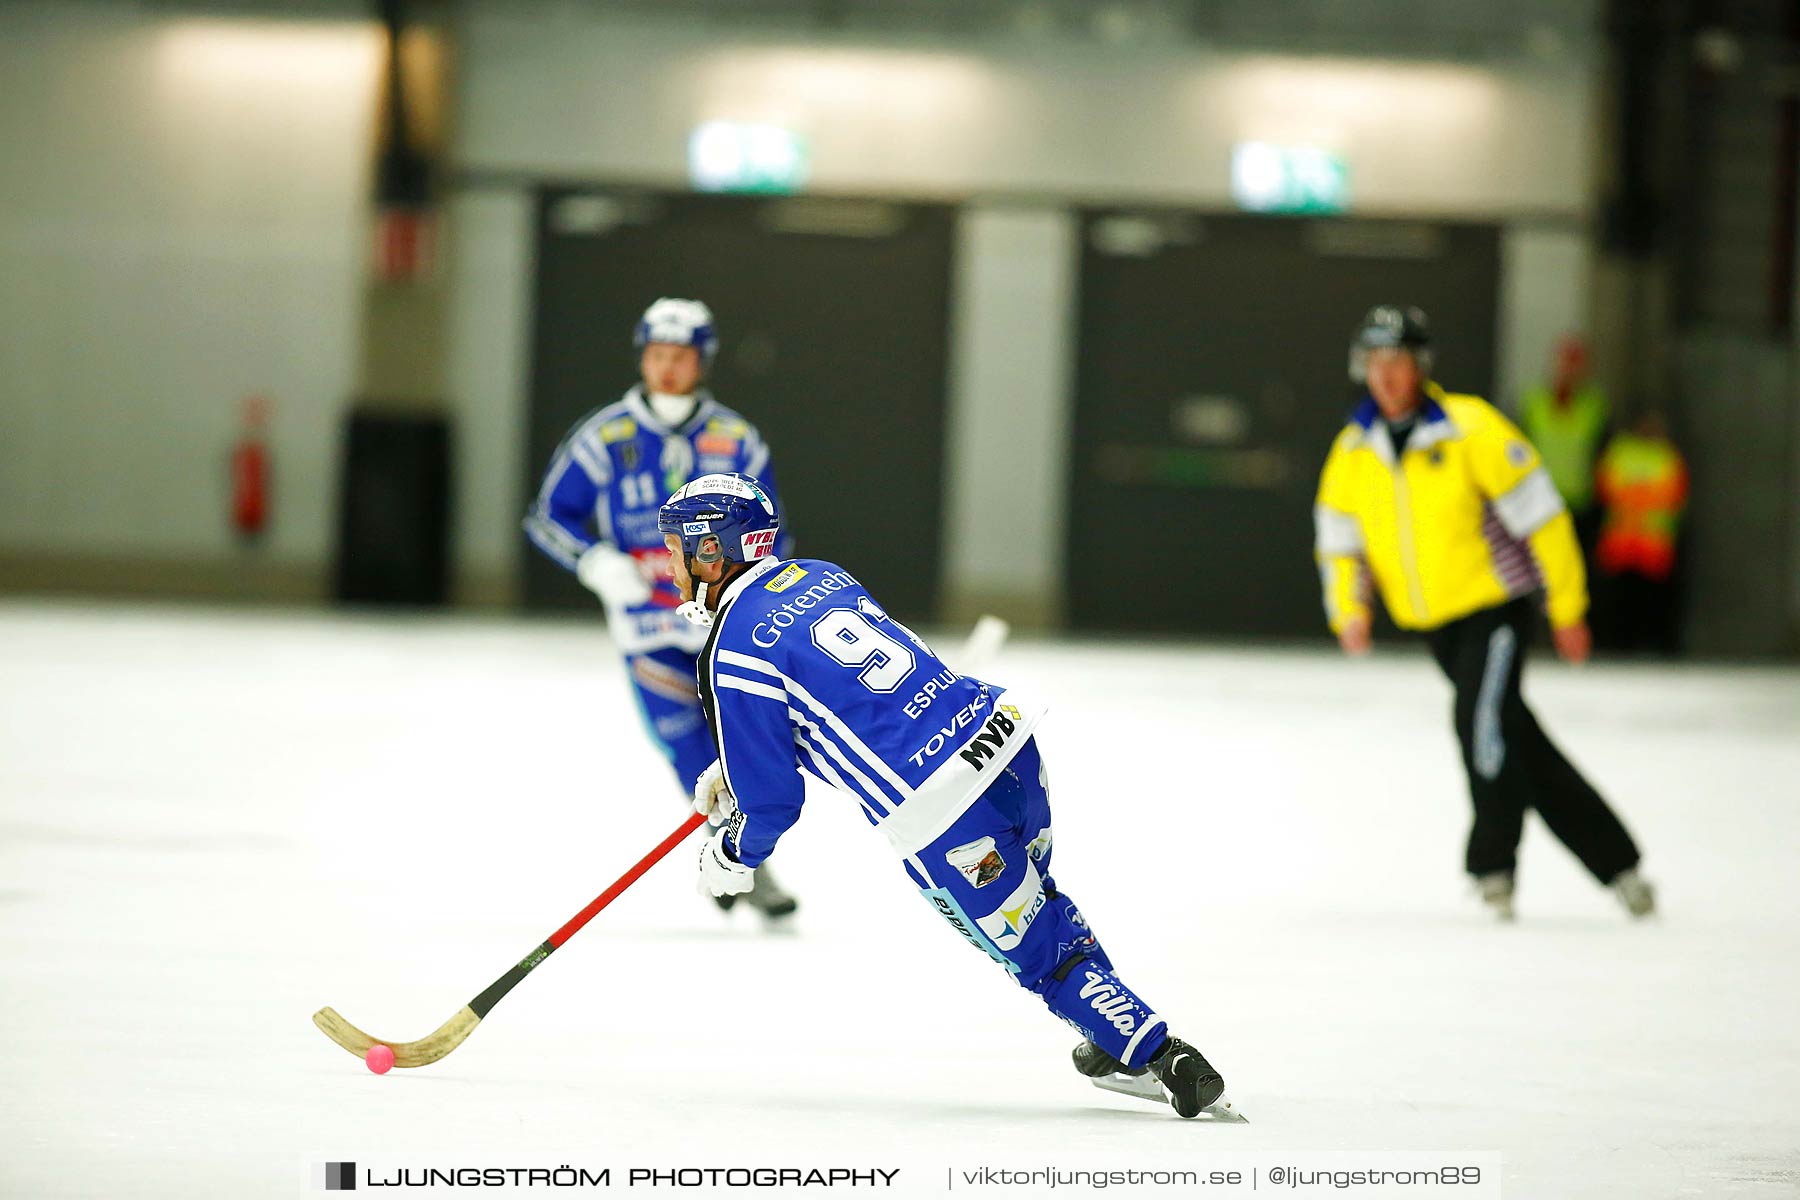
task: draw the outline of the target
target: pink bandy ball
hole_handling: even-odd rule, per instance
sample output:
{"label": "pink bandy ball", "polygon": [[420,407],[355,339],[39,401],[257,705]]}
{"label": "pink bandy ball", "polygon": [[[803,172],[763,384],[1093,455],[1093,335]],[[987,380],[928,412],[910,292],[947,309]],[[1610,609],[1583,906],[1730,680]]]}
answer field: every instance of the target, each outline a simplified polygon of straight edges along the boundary
{"label": "pink bandy ball", "polygon": [[395,1061],[393,1049],[386,1045],[378,1043],[372,1046],[365,1055],[365,1062],[369,1070],[377,1074],[386,1074],[394,1065]]}

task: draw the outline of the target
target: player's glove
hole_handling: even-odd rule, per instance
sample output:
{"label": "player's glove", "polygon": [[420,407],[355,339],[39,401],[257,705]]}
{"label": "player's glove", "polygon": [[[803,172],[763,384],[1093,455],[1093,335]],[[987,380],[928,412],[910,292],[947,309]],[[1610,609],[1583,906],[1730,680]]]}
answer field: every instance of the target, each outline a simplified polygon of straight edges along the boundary
{"label": "player's glove", "polygon": [[709,822],[715,827],[725,824],[736,810],[735,798],[726,783],[721,762],[716,759],[696,780],[693,793],[693,806],[696,812],[708,817]]}
{"label": "player's glove", "polygon": [[700,872],[698,884],[701,894],[721,897],[749,892],[754,884],[754,869],[743,865],[732,856],[726,842],[728,830],[721,827],[702,844],[699,861]]}
{"label": "player's glove", "polygon": [[652,588],[633,557],[604,542],[594,544],[577,559],[576,574],[581,583],[600,598],[609,610],[637,606],[649,602]]}

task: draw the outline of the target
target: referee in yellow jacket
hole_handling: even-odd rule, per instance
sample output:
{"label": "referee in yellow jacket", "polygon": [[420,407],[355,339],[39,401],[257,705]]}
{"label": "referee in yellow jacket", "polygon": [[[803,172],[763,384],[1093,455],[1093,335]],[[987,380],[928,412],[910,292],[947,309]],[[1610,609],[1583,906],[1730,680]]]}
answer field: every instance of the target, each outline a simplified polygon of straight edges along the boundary
{"label": "referee in yellow jacket", "polygon": [[1558,655],[1574,663],[1586,660],[1590,647],[1584,566],[1570,516],[1533,447],[1510,421],[1480,397],[1445,393],[1432,379],[1429,326],[1419,309],[1382,306],[1369,311],[1351,347],[1351,377],[1368,391],[1333,445],[1323,470],[1315,507],[1316,547],[1329,623],[1346,653],[1365,654],[1371,643],[1371,581],[1398,627],[1423,633],[1455,692],[1454,719],[1475,812],[1465,860],[1483,898],[1501,919],[1512,919],[1515,866],[1525,810],[1532,808],[1602,884],[1611,886],[1634,917],[1654,911],[1654,891],[1638,873],[1639,851],[1613,810],[1545,734],[1521,695],[1522,668],[1540,595]]}

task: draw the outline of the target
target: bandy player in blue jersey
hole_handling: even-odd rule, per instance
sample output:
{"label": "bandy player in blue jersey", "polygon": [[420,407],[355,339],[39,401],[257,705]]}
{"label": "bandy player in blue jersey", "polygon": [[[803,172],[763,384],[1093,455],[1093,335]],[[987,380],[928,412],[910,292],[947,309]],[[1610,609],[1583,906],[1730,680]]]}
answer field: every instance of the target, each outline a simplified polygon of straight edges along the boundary
{"label": "bandy player in blue jersey", "polygon": [[[645,731],[675,772],[683,796],[716,756],[694,685],[696,661],[705,633],[676,615],[680,597],[669,575],[657,517],[662,497],[697,476],[717,471],[746,471],[773,485],[767,446],[755,427],[700,386],[719,348],[712,312],[698,300],[661,298],[648,308],[634,331],[642,380],[617,401],[592,411],[577,422],[559,446],[523,525],[534,545],[578,577],[602,602],[613,639],[624,655]],[[766,874],[745,899],[767,917],[777,920],[794,912],[797,904]],[[719,907],[729,909],[737,897],[724,897]]]}
{"label": "bandy player in blue jersey", "polygon": [[852,575],[830,562],[775,556],[779,519],[773,496],[747,474],[703,475],[677,491],[661,509],[660,522],[683,615],[710,631],[700,659],[698,685],[719,759],[697,780],[694,805],[718,826],[700,852],[701,888],[715,896],[744,893],[803,808],[805,772],[853,796],[940,917],[1086,1038],[1073,1054],[1076,1068],[1099,1085],[1171,1104],[1180,1115],[1233,1118],[1220,1075],[1195,1048],[1172,1035],[1164,1019],[1123,982],[1078,909],[1051,877],[1052,834],[1045,768],[1033,733],[1044,709],[1019,691],[958,674],[883,609]]}

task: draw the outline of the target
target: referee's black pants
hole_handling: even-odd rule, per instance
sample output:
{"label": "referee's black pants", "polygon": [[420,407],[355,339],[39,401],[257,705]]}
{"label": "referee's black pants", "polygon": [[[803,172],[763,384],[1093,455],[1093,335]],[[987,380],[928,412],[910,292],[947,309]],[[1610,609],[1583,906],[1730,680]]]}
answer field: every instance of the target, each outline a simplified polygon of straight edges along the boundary
{"label": "referee's black pants", "polygon": [[1430,649],[1455,689],[1454,722],[1470,787],[1475,816],[1466,854],[1466,868],[1473,876],[1514,871],[1525,811],[1534,807],[1545,823],[1603,885],[1639,862],[1639,851],[1616,814],[1544,733],[1521,695],[1521,674],[1534,619],[1532,602],[1520,598],[1451,622],[1429,634]]}

